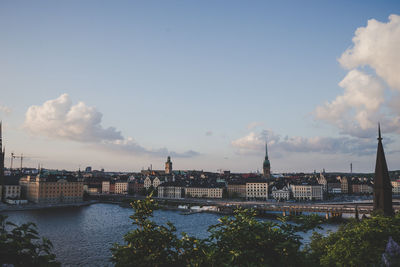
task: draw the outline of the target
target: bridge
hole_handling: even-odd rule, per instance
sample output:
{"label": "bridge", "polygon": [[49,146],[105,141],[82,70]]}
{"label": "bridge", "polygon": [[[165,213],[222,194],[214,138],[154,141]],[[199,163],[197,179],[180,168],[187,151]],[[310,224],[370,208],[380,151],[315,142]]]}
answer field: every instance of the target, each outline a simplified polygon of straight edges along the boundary
{"label": "bridge", "polygon": [[[201,206],[216,206],[222,213],[232,213],[234,209],[241,207],[254,209],[261,213],[276,212],[281,212],[283,216],[303,214],[303,212],[312,213],[321,213],[325,214],[326,218],[333,217],[340,217],[344,214],[361,214],[359,215],[370,214],[373,210],[373,205],[372,201],[346,202],[337,202],[333,203],[325,202],[304,202],[300,203],[294,202],[281,202],[259,201],[238,201],[219,199],[181,198],[183,199],[159,198],[155,197],[155,199],[162,203],[167,203],[167,205],[172,205],[176,206],[180,205]],[[93,198],[100,200],[131,201],[138,199],[143,199],[143,196],[113,195],[101,195]],[[400,200],[393,200],[393,207],[395,211],[400,211]]]}

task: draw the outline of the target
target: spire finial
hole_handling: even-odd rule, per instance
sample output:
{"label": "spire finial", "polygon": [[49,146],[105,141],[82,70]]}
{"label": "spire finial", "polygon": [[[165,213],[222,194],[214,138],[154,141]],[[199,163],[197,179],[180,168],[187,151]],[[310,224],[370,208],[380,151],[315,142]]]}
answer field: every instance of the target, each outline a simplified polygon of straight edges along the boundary
{"label": "spire finial", "polygon": [[380,127],[380,123],[378,123],[378,140],[381,141],[382,141],[381,132]]}

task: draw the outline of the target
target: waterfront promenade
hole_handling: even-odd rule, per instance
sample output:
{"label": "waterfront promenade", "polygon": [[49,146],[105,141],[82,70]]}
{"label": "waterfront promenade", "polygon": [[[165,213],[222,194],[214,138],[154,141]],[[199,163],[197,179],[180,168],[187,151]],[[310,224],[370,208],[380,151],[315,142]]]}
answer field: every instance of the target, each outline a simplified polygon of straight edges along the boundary
{"label": "waterfront promenade", "polygon": [[[260,212],[282,212],[283,215],[298,214],[303,212],[320,213],[325,213],[329,216],[341,216],[342,213],[352,214],[356,213],[356,209],[359,214],[370,214],[373,210],[373,205],[372,200],[364,200],[349,202],[342,201],[340,202],[278,202],[266,201],[242,201],[222,199],[211,199],[189,198],[181,199],[159,198],[153,198],[157,200],[162,204],[169,206],[187,205],[192,206],[214,206],[218,207],[219,211],[226,213],[230,213],[236,208],[240,207],[245,208],[252,208]],[[120,195],[98,195],[92,197],[98,201],[115,202],[120,202],[145,198],[142,196],[136,197]],[[400,200],[395,199],[393,202],[393,207],[395,211],[400,211]]]}
{"label": "waterfront promenade", "polygon": [[[282,212],[282,215],[288,215],[301,214],[302,212],[315,213],[324,213],[328,216],[340,216],[343,214],[352,214],[356,213],[356,208],[358,214],[370,214],[373,209],[373,205],[372,200],[368,200],[348,202],[343,201],[337,202],[283,202],[261,201],[243,201],[223,199],[205,199],[195,198],[177,199],[161,198],[153,197],[157,200],[164,206],[175,207],[179,205],[198,206],[216,206],[221,213],[231,213],[235,209],[240,207],[245,208],[252,208],[262,213],[273,212]],[[45,203],[41,204],[31,203],[24,205],[18,205],[0,204],[0,212],[11,211],[37,210],[41,209],[66,208],[86,206],[97,203],[102,202],[118,204],[144,198],[144,196],[139,196],[111,195],[94,195],[90,201],[86,201],[74,203]],[[400,210],[400,200],[395,199],[393,202],[393,207],[396,212]]]}
{"label": "waterfront promenade", "polygon": [[99,202],[95,200],[90,200],[92,201],[85,201],[73,203],[51,203],[53,204],[47,203],[32,203],[20,205],[13,205],[2,203],[0,203],[0,212],[16,211],[35,210],[45,209],[64,208],[79,207],[86,206],[97,203]]}

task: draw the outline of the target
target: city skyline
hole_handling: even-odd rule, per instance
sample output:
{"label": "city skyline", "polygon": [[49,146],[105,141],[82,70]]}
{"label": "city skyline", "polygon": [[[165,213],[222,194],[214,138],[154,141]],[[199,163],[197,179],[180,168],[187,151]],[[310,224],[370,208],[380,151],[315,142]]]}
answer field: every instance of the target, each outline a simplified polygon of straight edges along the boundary
{"label": "city skyline", "polygon": [[9,168],[11,152],[26,155],[26,167],[36,167],[40,162],[45,168],[72,169],[88,166],[113,171],[138,171],[151,165],[163,167],[167,156],[171,156],[175,169],[195,169],[208,171],[229,170],[236,172],[262,171],[265,146],[267,140],[272,172],[349,171],[352,162],[354,172],[373,172],[376,149],[376,123],[381,122],[389,170],[400,169],[400,119],[399,92],[400,50],[396,45],[400,40],[400,5],[395,1],[377,3],[373,1],[322,3],[310,1],[310,7],[293,1],[290,6],[279,3],[254,2],[250,5],[239,2],[220,3],[162,2],[122,2],[118,5],[95,5],[93,1],[54,3],[45,1],[17,3],[4,0],[0,6],[0,91],[3,96],[0,102],[0,118],[3,122],[3,142],[7,147],[5,163]]}

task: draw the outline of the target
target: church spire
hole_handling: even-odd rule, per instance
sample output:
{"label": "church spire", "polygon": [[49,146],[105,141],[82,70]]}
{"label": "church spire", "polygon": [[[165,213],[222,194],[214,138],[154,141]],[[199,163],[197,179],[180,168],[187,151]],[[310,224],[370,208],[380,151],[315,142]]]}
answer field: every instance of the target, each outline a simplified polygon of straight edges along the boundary
{"label": "church spire", "polygon": [[374,181],[374,210],[378,210],[382,211],[385,215],[392,216],[394,212],[393,213],[392,198],[392,188],[389,176],[389,173],[384,152],[380,127],[380,124],[378,124],[378,142],[376,162]]}
{"label": "church spire", "polygon": [[263,176],[267,178],[270,178],[270,162],[268,158],[268,146],[266,141],[266,150],[265,159],[263,163]]}

